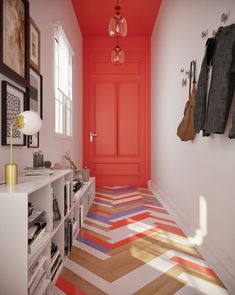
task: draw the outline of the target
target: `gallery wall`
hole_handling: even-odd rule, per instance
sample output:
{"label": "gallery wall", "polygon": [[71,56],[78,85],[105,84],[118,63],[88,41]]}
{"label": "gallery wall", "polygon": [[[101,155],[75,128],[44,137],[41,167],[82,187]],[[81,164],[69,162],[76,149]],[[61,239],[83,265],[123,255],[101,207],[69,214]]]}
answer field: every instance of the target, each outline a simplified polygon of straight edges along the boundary
{"label": "gallery wall", "polygon": [[[69,151],[72,157],[77,164],[81,165],[82,161],[82,37],[73,8],[71,1],[63,0],[30,0],[30,15],[39,28],[41,35],[41,73],[43,77],[43,124],[40,133],[40,145],[39,149],[35,149],[24,147],[13,147],[14,162],[18,163],[19,171],[22,171],[24,167],[32,165],[32,152],[40,150],[43,152],[45,160],[50,160],[53,164],[57,162],[66,164],[63,159],[63,154]],[[55,133],[55,120],[54,83],[54,30],[56,22],[60,24],[65,32],[74,52],[73,61],[73,107],[74,111],[73,124],[73,139],[66,139],[62,137],[58,137]],[[9,147],[4,146],[0,146],[0,176],[4,176],[4,167],[5,163],[9,162]],[[15,84],[11,80],[0,74],[0,81],[5,80]]]}
{"label": "gallery wall", "polygon": [[182,118],[184,109],[188,94],[188,87],[182,87],[182,80],[185,76],[185,72],[181,74],[181,69],[189,70],[189,63],[193,58],[197,63],[197,76],[198,76],[204,52],[206,38],[201,38],[202,31],[208,32],[208,38],[221,24],[221,13],[228,13],[229,17],[226,25],[235,22],[235,2],[231,0],[222,1],[218,0],[197,1],[179,0],[165,0],[162,4],[152,37],[152,171],[151,184],[160,194],[169,206],[174,209],[195,243],[206,255],[215,268],[233,292],[230,294],[235,294],[235,256],[234,252],[235,244],[234,223],[235,201],[234,194],[235,148],[235,139],[229,140],[228,135],[231,125],[230,118],[224,135],[213,135],[207,138],[200,134],[191,142],[181,142],[176,135],[177,127]]}

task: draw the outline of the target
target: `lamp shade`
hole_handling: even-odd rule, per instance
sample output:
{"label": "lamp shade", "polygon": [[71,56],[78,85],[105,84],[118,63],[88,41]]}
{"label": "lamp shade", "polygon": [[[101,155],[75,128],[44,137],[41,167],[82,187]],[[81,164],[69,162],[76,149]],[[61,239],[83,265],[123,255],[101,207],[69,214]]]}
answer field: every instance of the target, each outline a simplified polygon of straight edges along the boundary
{"label": "lamp shade", "polygon": [[111,62],[114,64],[123,64],[125,60],[125,58],[124,52],[119,46],[118,44],[112,52],[111,55]]}
{"label": "lamp shade", "polygon": [[125,37],[127,34],[127,22],[125,18],[119,14],[116,14],[112,17],[111,18],[109,24],[109,35],[112,37],[120,36]]}
{"label": "lamp shade", "polygon": [[33,135],[37,133],[40,129],[42,124],[42,120],[41,119],[37,113],[33,111],[27,111],[20,113],[16,118],[16,125],[17,127],[20,131],[22,133],[25,135]]}

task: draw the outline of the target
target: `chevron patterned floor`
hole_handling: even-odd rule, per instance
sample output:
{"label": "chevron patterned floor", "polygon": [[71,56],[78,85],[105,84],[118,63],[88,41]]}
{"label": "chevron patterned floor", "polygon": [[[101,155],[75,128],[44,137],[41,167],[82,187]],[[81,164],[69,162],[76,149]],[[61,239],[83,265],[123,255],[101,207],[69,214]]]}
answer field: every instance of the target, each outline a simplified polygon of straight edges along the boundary
{"label": "chevron patterned floor", "polygon": [[201,294],[216,295],[222,295],[229,294],[217,276],[194,247],[190,243],[188,239],[156,197],[149,190],[132,187],[111,187],[105,186],[97,189],[95,199],[85,220],[66,263],[57,281],[55,293],[60,294],[78,295],[82,294],[93,295],[109,294],[114,295],[127,295],[132,294],[145,295],[149,294],[168,295],[172,294],[183,295],[197,295]]}

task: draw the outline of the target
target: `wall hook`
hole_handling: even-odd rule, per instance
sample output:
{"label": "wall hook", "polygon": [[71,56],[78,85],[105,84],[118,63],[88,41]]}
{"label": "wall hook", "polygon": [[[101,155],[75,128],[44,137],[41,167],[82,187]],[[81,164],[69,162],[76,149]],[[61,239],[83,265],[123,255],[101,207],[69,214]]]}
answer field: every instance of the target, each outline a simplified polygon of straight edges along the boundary
{"label": "wall hook", "polygon": [[228,19],[229,15],[229,13],[222,13],[221,18],[221,22],[225,24]]}
{"label": "wall hook", "polygon": [[182,80],[182,87],[188,86],[187,85],[187,79],[185,78],[183,79]]}
{"label": "wall hook", "polygon": [[183,68],[181,68],[180,71],[180,73],[183,73],[185,69]]}
{"label": "wall hook", "polygon": [[201,38],[204,39],[208,34],[208,30],[204,31],[202,31],[201,34]]}
{"label": "wall hook", "polygon": [[215,30],[213,30],[212,35],[213,38],[215,38],[217,33],[217,31]]}

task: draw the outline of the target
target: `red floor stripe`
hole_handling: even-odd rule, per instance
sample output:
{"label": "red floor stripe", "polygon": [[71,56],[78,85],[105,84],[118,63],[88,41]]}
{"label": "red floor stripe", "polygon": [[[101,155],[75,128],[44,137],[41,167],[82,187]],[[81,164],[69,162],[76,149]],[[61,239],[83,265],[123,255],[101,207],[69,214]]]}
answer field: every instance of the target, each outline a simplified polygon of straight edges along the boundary
{"label": "red floor stripe", "polygon": [[141,198],[140,194],[135,194],[128,196],[126,196],[118,198],[109,197],[97,194],[96,193],[96,198],[101,199],[99,198],[103,199],[107,199],[106,200],[114,202],[117,201],[133,197],[140,196]]}
{"label": "red floor stripe", "polygon": [[160,227],[158,225],[154,227],[141,233],[139,233],[135,235],[122,240],[112,244],[99,238],[95,237],[91,234],[87,232],[83,231],[83,229],[81,229],[79,235],[89,240],[107,248],[111,250],[114,249],[115,249],[126,244],[134,241],[140,238],[144,237],[150,233],[153,232],[158,231],[156,230]]}
{"label": "red floor stripe", "polygon": [[171,223],[176,224],[175,221],[169,219],[156,216],[151,216],[150,214],[150,217],[155,219],[165,221]]}
{"label": "red floor stripe", "polygon": [[187,237],[184,233],[180,228],[164,224],[156,222],[155,224],[158,225],[158,229],[162,229],[163,230],[168,231],[177,235],[184,236],[182,237]]}
{"label": "red floor stripe", "polygon": [[127,225],[130,224],[134,223],[134,222],[142,220],[149,217],[149,213],[147,212],[145,213],[140,214],[127,218],[126,218],[122,220],[112,223],[111,227],[109,228],[112,229],[116,229]]}
{"label": "red floor stripe", "polygon": [[161,213],[164,214],[169,215],[169,214],[165,209],[155,208],[147,206],[145,207],[148,207],[148,210]]}
{"label": "red floor stripe", "polygon": [[67,295],[87,295],[86,293],[81,290],[76,286],[71,283],[60,275],[56,283],[56,286],[61,290]]}
{"label": "red floor stripe", "polygon": [[193,262],[187,260],[176,256],[175,256],[171,258],[171,260],[187,267],[189,267],[193,269],[204,273],[214,277],[217,278],[218,278],[214,271],[207,267],[202,266]]}

